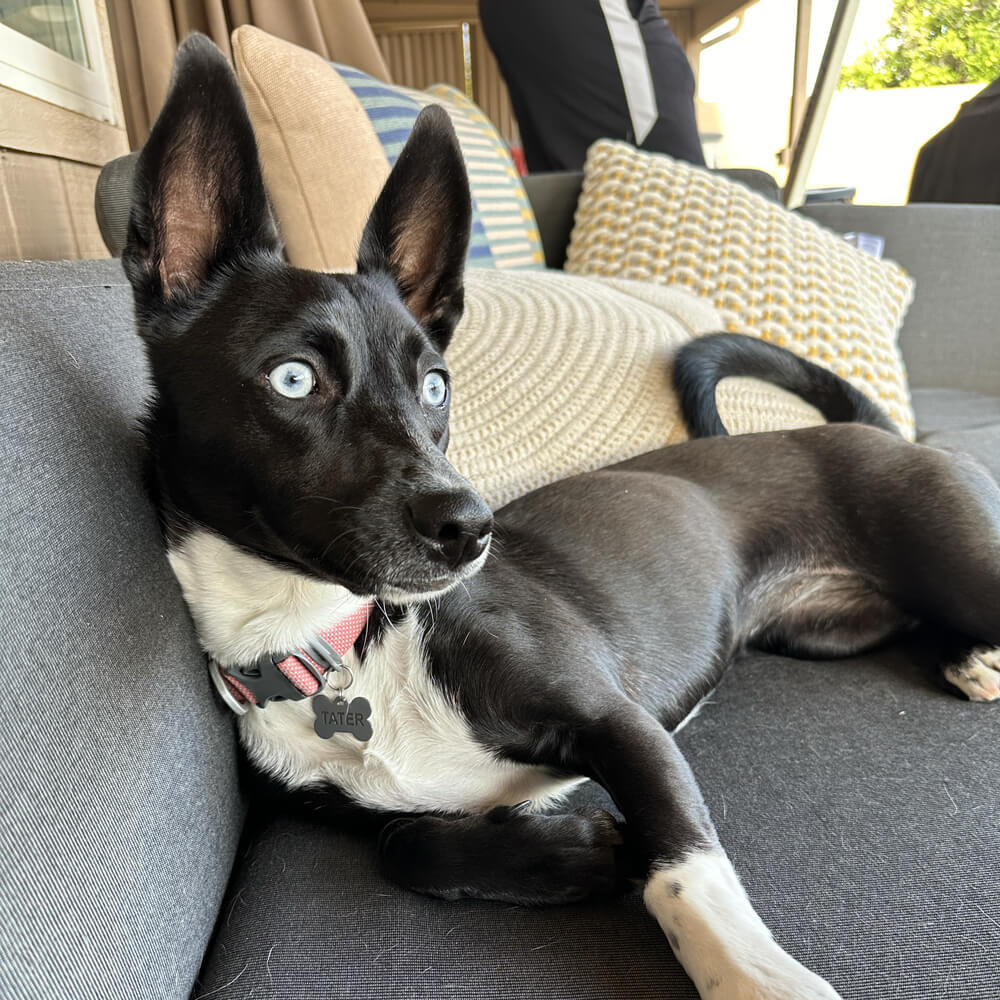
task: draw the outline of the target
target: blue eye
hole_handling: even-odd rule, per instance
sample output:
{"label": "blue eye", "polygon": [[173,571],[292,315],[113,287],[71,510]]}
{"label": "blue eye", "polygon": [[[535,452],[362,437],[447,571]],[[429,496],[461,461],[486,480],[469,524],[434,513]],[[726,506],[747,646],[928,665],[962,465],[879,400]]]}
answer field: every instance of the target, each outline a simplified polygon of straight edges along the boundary
{"label": "blue eye", "polygon": [[299,399],[308,396],[312,391],[316,382],[315,373],[311,366],[304,362],[298,361],[289,361],[276,366],[267,376],[272,388],[281,395],[293,399]]}
{"label": "blue eye", "polygon": [[439,407],[443,405],[448,398],[448,385],[443,373],[439,371],[433,370],[425,374],[422,390],[423,401],[430,406]]}

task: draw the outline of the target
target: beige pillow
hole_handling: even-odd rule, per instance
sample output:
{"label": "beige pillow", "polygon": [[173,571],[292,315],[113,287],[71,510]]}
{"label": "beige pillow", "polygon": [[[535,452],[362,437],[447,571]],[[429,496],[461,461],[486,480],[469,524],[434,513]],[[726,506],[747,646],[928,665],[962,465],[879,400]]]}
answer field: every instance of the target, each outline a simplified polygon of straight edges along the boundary
{"label": "beige pillow", "polygon": [[369,212],[389,172],[389,163],[368,116],[346,82],[318,55],[247,25],[232,32],[232,48],[236,69],[258,143],[266,186],[281,228],[288,259],[297,266],[320,270],[354,270],[358,241]]}
{"label": "beige pillow", "polygon": [[452,119],[467,170],[472,196],[473,216],[468,259],[469,267],[544,268],[544,257],[533,211],[506,145],[482,111],[456,89],[440,83],[423,92],[386,83],[353,68],[329,63],[311,52],[246,25],[233,32],[232,44],[236,67],[260,149],[265,181],[285,241],[288,260],[298,266],[323,270],[351,270],[365,218],[422,107],[441,103]]}
{"label": "beige pillow", "polygon": [[[670,359],[677,348],[694,336],[719,329],[720,318],[713,306],[686,293],[640,282],[573,277],[559,272],[471,269],[466,272],[466,311],[447,354],[453,387],[450,458],[495,507],[543,484],[687,439],[670,382]],[[726,379],[717,390],[723,420],[734,433],[806,426],[824,422],[817,411],[789,393],[750,379]]]}
{"label": "beige pillow", "polygon": [[722,317],[720,329],[757,335],[834,370],[881,405],[909,438],[914,436],[914,420],[903,362],[897,344],[898,329],[912,297],[913,283],[899,266],[864,254],[833,233],[726,178],[658,154],[643,153],[624,143],[600,140],[587,153],[584,184],[568,251],[566,271],[580,275],[603,275],[645,280],[689,291],[711,303]]}

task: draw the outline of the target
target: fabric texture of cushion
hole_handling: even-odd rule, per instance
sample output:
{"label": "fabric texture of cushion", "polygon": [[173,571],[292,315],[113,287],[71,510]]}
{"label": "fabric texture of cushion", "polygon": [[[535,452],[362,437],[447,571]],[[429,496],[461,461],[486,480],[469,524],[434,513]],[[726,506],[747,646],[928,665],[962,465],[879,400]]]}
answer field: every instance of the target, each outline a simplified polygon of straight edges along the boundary
{"label": "fabric texture of cushion", "polygon": [[137,420],[148,388],[143,355],[132,321],[132,294],[117,260],[0,264],[0,300],[4,302],[0,455],[0,533],[4,545],[0,577],[0,748],[0,997],[69,1000],[134,997],[185,1000],[193,986],[235,855],[244,815],[237,780],[237,746],[231,713],[217,702],[179,588],[168,565],[155,513],[143,490]]}
{"label": "fabric texture of cushion", "polygon": [[[927,651],[917,639],[913,649],[892,648],[845,661],[811,662],[756,654],[736,664],[677,738],[698,779],[722,839],[756,908],[782,945],[853,1000],[996,1000],[997,978],[992,948],[1000,921],[1000,856],[996,833],[1000,809],[994,777],[1000,764],[994,706],[969,703],[939,689],[924,671]],[[619,900],[546,908],[420,898],[389,883],[376,871],[374,838],[260,809],[248,829],[246,856],[230,888],[220,929],[202,972],[199,997],[224,996],[237,976],[240,996],[299,999],[335,996],[344,1000],[386,997],[521,1000],[527,996],[577,1000],[697,1000],[698,995],[635,892]],[[569,809],[593,799],[613,810],[606,796],[587,785],[574,794]]]}
{"label": "fabric texture of cushion", "polygon": [[523,184],[506,143],[484,112],[462,92],[448,84],[435,84],[427,88],[426,94],[443,106],[450,115],[463,152],[475,203],[479,211],[496,268],[542,268],[545,264],[540,235],[534,213]]}
{"label": "fabric texture of cushion", "polygon": [[[677,348],[692,337],[720,329],[721,318],[711,305],[687,293],[645,282],[583,278],[552,271],[504,271],[472,269],[466,272],[466,309],[447,354],[454,389],[448,457],[495,507],[541,485],[685,439],[687,435],[670,384],[670,359]],[[733,433],[805,426],[824,422],[818,412],[793,395],[757,380],[725,379],[717,392],[722,419]]]}
{"label": "fabric texture of cushion", "polygon": [[[330,64],[333,70],[348,87],[368,116],[380,144],[390,166],[394,165],[407,140],[418,115],[424,106],[434,103],[440,103],[453,114],[447,104],[415,90],[386,83],[352,68],[336,64]],[[490,267],[501,266],[498,260],[494,259],[481,214],[477,196],[470,172],[470,189],[472,193],[472,220],[467,265],[473,267]],[[463,157],[468,156],[463,143]]]}
{"label": "fabric texture of cushion", "polygon": [[426,93],[385,83],[358,70],[325,62],[321,57],[248,25],[234,30],[232,43],[235,65],[258,142],[267,189],[280,224],[289,260],[298,266],[324,270],[352,270],[364,222],[423,105],[441,103],[453,121],[470,177],[474,214],[469,266],[505,268],[540,268],[545,265],[537,226],[521,181],[503,140],[478,108],[454,88],[438,84]]}
{"label": "fabric texture of cushion", "polygon": [[235,67],[257,139],[267,191],[279,223],[289,261],[299,267],[321,270],[353,270],[364,224],[390,167],[367,114],[353,95],[349,87],[321,56],[245,25],[232,32],[232,48]]}
{"label": "fabric texture of cushion", "polygon": [[591,147],[566,262],[567,272],[644,279],[686,289],[711,301],[724,319],[724,329],[760,336],[834,370],[881,405],[909,439],[915,434],[905,370],[897,342],[898,331],[913,294],[913,283],[899,266],[859,252],[840,237],[725,178],[662,155],[639,151],[625,143],[601,140]]}

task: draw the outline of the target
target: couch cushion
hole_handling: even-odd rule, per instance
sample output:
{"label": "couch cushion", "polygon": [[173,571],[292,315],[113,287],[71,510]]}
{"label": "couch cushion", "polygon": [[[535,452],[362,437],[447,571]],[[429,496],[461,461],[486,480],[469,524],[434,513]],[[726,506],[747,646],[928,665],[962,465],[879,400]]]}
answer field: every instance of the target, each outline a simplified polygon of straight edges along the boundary
{"label": "couch cushion", "polygon": [[[367,114],[389,165],[393,166],[401,153],[418,116],[423,107],[432,103],[440,103],[451,111],[449,101],[438,101],[424,93],[384,82],[348,66],[330,64],[327,69],[345,85]],[[472,193],[472,215],[467,262],[470,267],[499,267],[500,257],[494,258],[492,246],[486,232],[477,194],[474,174],[470,168],[468,142],[460,142]],[[481,157],[482,151],[474,141],[471,149],[474,157]]]}
{"label": "couch cushion", "polygon": [[642,152],[624,143],[600,140],[590,148],[566,262],[567,272],[644,279],[684,288],[707,298],[722,313],[726,329],[763,337],[830,368],[877,401],[909,437],[914,429],[905,372],[896,339],[913,288],[903,269],[858,251],[836,235],[720,176],[663,155]]}
{"label": "couch cushion", "polygon": [[266,188],[281,230],[288,259],[297,266],[316,269],[353,270],[360,237],[372,205],[389,172],[389,164],[367,115],[344,81],[317,55],[246,25],[233,31],[232,42],[234,63],[257,141]]}
{"label": "couch cushion", "polygon": [[0,901],[0,996],[52,1000],[136,997],[187,997],[216,916],[241,827],[242,805],[236,787],[236,750],[231,717],[215,704],[191,625],[164,555],[155,516],[142,490],[136,422],[146,388],[142,351],[132,328],[131,294],[117,260],[69,264],[9,263],[0,265],[0,297],[4,311],[3,392],[0,402],[0,528],[4,549],[0,595]]}
{"label": "couch cushion", "polygon": [[935,447],[966,452],[976,458],[1000,481],[1000,396],[967,390],[944,388],[939,389],[922,388],[912,391],[917,421],[919,442]]}
{"label": "couch cushion", "polygon": [[947,388],[916,388],[912,393],[918,431],[923,434],[940,431],[953,431],[1000,424],[1000,395],[967,389]]}
{"label": "couch cushion", "polygon": [[[782,944],[853,1000],[995,1000],[1000,898],[999,706],[971,704],[941,690],[923,671],[933,646],[922,638],[875,656],[825,663],[758,656],[737,664],[678,738],[703,787],[718,828],[757,908]],[[260,811],[251,825],[219,931],[202,973],[198,996],[207,996],[239,977],[240,996],[369,998],[379,996],[521,999],[526,996],[694,1000],[697,996],[636,893],[620,901],[549,909],[429,900],[397,890],[374,871],[372,840],[313,822]],[[591,787],[577,801],[596,798]]]}

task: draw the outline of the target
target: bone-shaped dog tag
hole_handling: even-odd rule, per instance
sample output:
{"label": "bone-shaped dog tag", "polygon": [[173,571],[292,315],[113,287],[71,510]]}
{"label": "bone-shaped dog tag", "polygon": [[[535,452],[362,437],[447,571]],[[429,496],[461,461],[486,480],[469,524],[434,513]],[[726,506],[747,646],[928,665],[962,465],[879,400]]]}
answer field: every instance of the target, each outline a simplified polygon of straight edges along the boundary
{"label": "bone-shaped dog tag", "polygon": [[312,700],[315,715],[314,730],[320,738],[329,739],[336,733],[352,734],[357,741],[364,742],[372,738],[372,727],[370,722],[371,706],[367,699],[360,697],[352,699],[350,703],[340,695],[333,699],[323,695],[315,695]]}

